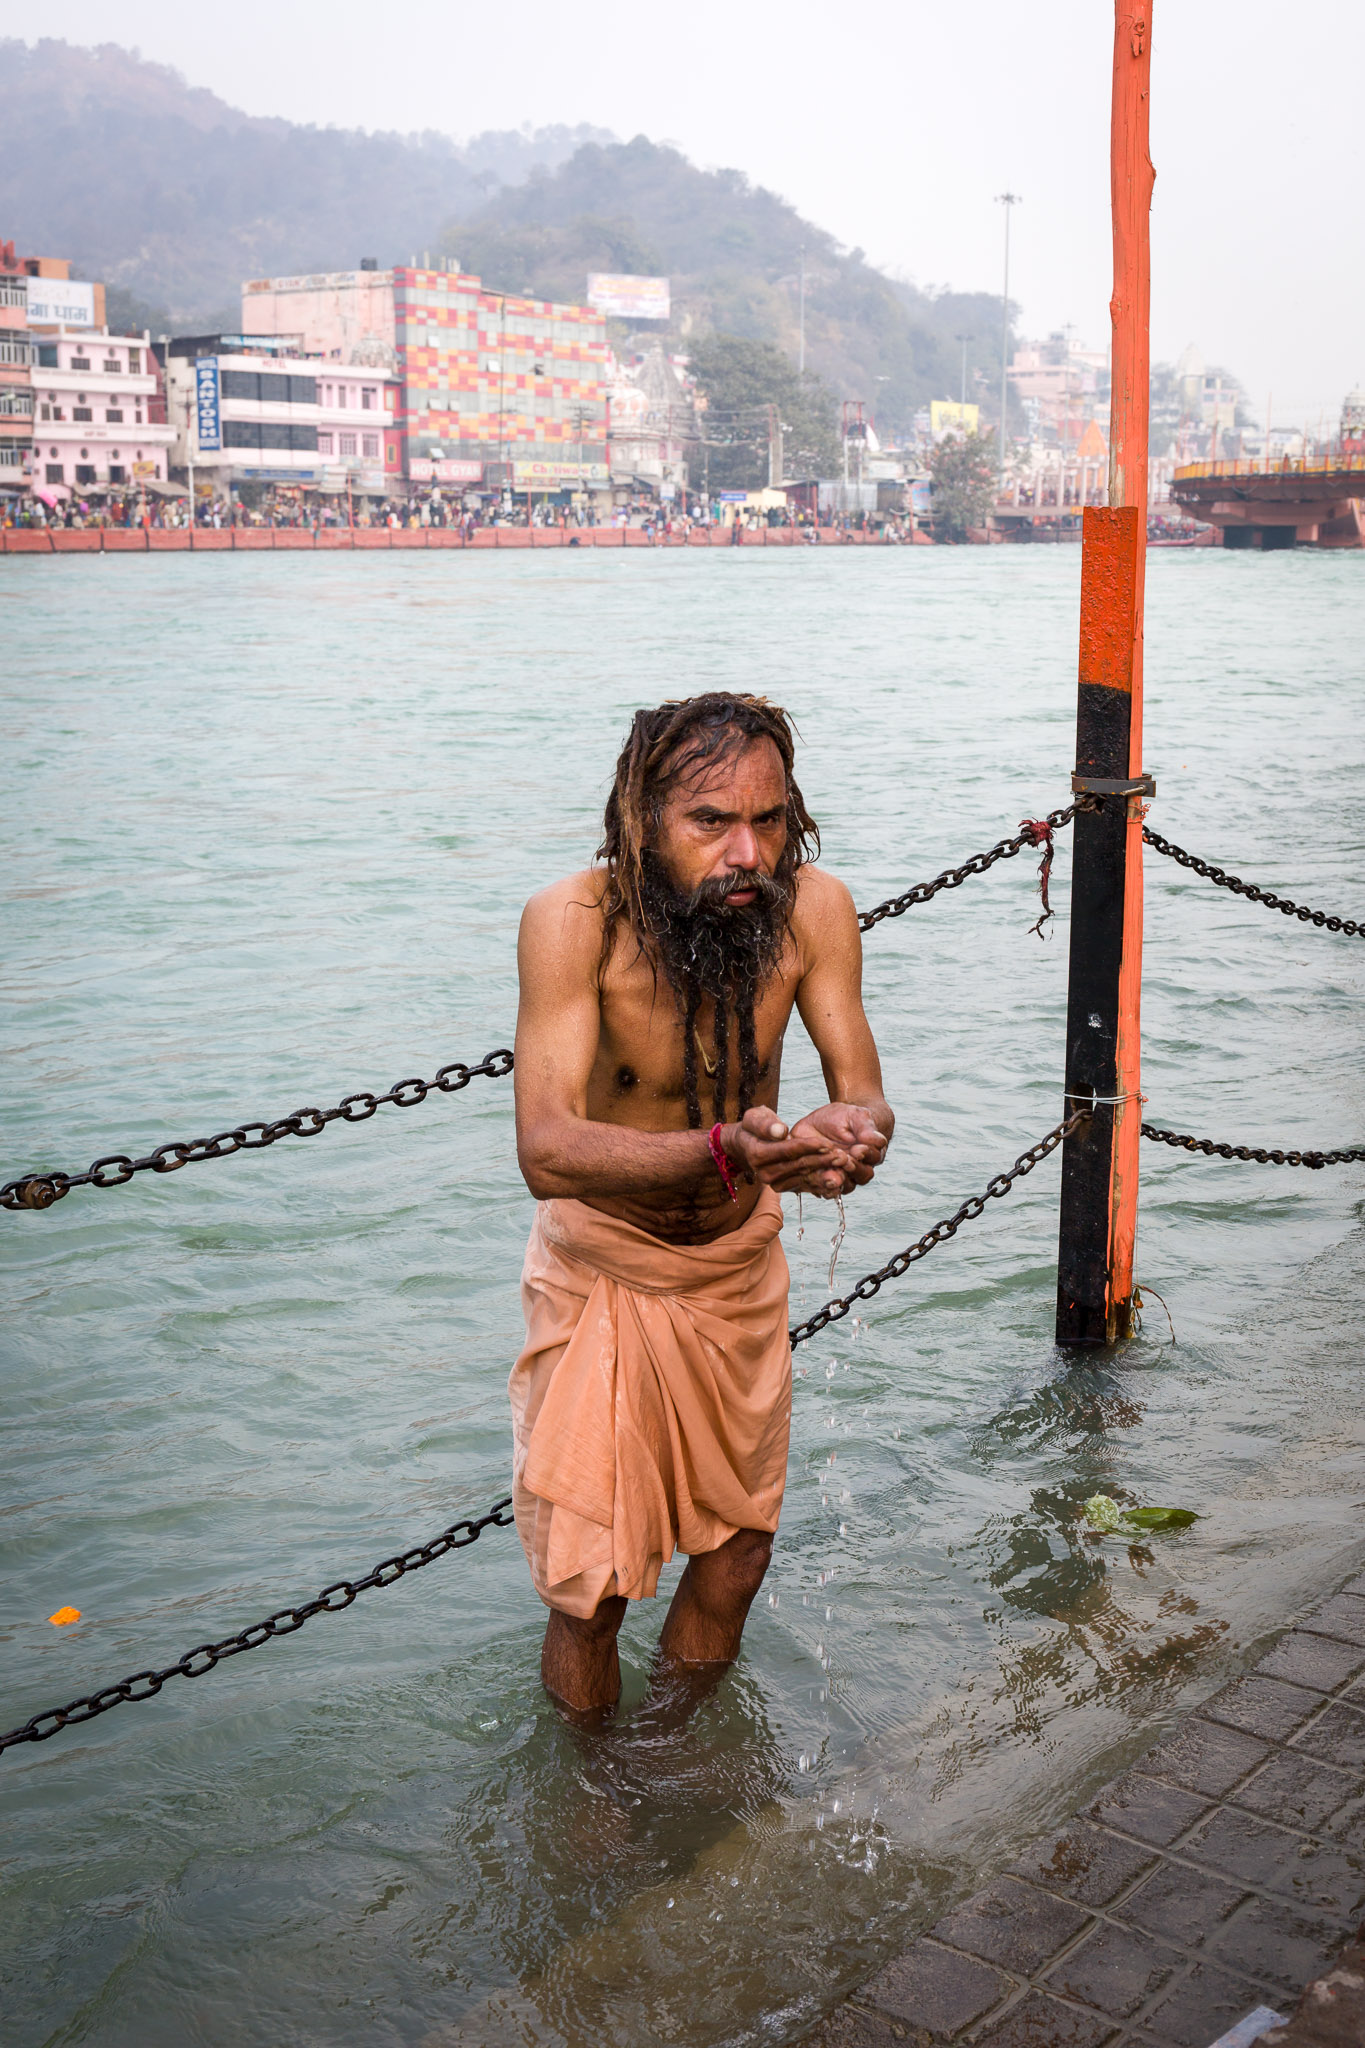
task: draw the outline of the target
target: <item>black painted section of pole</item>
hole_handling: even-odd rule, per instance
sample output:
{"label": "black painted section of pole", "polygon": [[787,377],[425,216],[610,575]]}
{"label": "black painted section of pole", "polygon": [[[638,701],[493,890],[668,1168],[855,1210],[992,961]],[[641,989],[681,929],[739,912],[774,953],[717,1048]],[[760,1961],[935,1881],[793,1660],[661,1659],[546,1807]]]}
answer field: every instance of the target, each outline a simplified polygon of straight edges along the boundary
{"label": "black painted section of pole", "polygon": [[[1074,821],[1065,1078],[1067,1114],[1095,1096],[1115,1096],[1124,928],[1127,799],[1113,796],[1097,800],[1102,808],[1078,810]],[[1124,619],[1131,633],[1130,578],[1125,572],[1132,552],[1131,514],[1087,509],[1085,520],[1075,767],[1081,776],[1123,779],[1129,774],[1131,695],[1123,685],[1131,671],[1124,655]],[[1056,1338],[1059,1345],[1094,1345],[1113,1341],[1110,1277],[1114,1108],[1100,1103],[1094,1115],[1065,1140],[1062,1164]]]}

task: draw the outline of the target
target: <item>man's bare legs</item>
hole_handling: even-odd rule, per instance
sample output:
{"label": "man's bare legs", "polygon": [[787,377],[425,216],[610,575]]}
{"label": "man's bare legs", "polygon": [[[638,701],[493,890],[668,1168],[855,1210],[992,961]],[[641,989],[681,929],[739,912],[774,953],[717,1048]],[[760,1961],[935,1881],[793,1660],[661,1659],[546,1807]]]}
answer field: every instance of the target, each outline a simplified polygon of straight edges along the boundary
{"label": "man's bare legs", "polygon": [[592,1616],[585,1619],[552,1610],[542,1649],[541,1673],[544,1686],[558,1704],[590,1725],[605,1718],[616,1707],[622,1687],[616,1638],[628,1604],[625,1597],[613,1596],[602,1601]]}
{"label": "man's bare legs", "polygon": [[[717,1549],[690,1558],[669,1608],[660,1640],[658,1677],[702,1679],[702,1691],[709,1688],[738,1654],[747,1613],[766,1572],[774,1540],[766,1531],[740,1530]],[[589,1722],[604,1720],[619,1702],[621,1679],[616,1639],[628,1602],[616,1595],[603,1601],[592,1617],[583,1620],[553,1610],[546,1631],[541,1666],[543,1684],[560,1705]]]}
{"label": "man's bare legs", "polygon": [[660,1638],[660,1666],[724,1666],[736,1659],[748,1610],[761,1585],[771,1557],[773,1538],[768,1532],[741,1529],[717,1549],[691,1557],[673,1597]]}

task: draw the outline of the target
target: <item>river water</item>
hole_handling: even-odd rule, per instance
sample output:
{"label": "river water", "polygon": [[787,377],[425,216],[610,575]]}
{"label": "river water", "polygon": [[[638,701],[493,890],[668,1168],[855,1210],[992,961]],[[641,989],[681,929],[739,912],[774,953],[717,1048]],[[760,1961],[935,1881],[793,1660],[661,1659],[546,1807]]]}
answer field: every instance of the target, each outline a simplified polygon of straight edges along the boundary
{"label": "river water", "polygon": [[[199,1680],[0,1760],[0,1989],[9,2041],[122,2048],[781,2043],[1143,1745],[1365,1549],[1361,1168],[1296,1173],[1145,1148],[1139,1248],[1147,1328],[1113,1357],[1064,1358],[1052,1346],[1057,1160],[848,1322],[798,1351],[789,1491],[774,1566],[735,1670],[683,1734],[638,1722],[660,1605],[630,1611],[622,1729],[586,1748],[545,1706],[536,1670],[543,1615],[509,1531]],[[867,905],[1067,800],[1074,698],[1078,549],[3,560],[5,635],[5,1176],[335,1100],[511,1041],[516,910],[529,891],[590,856],[614,749],[637,704],[722,684],[768,691],[794,709],[827,862]],[[532,1208],[513,1161],[511,1083],[482,1081],[423,1107],[0,1222],[5,1272],[0,1725],[218,1636],[485,1506],[508,1482],[505,1377],[519,1340],[517,1273]],[[1149,569],[1148,738],[1159,830],[1236,871],[1344,915],[1363,911],[1360,557],[1156,553]],[[1049,939],[1032,936],[1034,861],[1019,859],[869,935],[867,997],[901,1124],[885,1173],[851,1202],[839,1280],[880,1264],[1059,1119],[1069,850],[1062,837]],[[1148,853],[1144,1079],[1153,1121],[1253,1143],[1327,1146],[1365,1138],[1359,1018],[1365,948],[1242,903]],[[1076,1507],[1097,1488],[1205,1517],[1144,1554],[1077,1541]],[[786,1230],[798,1313],[825,1298],[832,1215],[811,1202]],[[813,1096],[816,1063],[795,1024],[789,1105]]]}

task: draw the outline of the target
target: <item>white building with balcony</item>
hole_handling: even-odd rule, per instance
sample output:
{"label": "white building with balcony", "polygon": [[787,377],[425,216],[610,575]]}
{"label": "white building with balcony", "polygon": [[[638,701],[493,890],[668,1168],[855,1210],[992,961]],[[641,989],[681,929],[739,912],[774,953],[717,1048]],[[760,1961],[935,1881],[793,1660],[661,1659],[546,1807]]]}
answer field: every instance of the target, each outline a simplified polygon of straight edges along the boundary
{"label": "white building with balcony", "polygon": [[169,415],[175,432],[174,462],[187,472],[193,467],[197,495],[206,490],[225,498],[242,485],[292,486],[308,491],[384,493],[402,479],[401,440],[394,427],[398,381],[377,368],[348,370],[302,353],[292,337],[206,336],[175,339],[169,344],[165,365]]}
{"label": "white building with balcony", "polygon": [[33,436],[30,475],[32,491],[50,505],[60,500],[166,482],[172,429],[168,426],[148,337],[111,335],[105,329],[56,329],[32,335]]}

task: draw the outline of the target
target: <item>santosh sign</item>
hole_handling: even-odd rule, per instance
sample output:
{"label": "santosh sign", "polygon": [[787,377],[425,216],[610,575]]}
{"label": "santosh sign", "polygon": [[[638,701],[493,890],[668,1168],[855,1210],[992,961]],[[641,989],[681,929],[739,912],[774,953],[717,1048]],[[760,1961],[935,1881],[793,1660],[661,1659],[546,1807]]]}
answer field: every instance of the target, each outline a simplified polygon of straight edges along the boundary
{"label": "santosh sign", "polygon": [[220,390],[219,365],[216,357],[198,357],[195,364],[195,390],[197,442],[200,452],[219,452],[222,446],[220,418]]}

